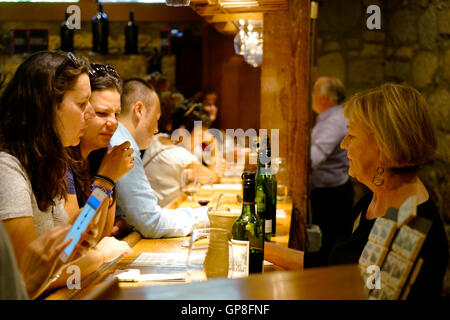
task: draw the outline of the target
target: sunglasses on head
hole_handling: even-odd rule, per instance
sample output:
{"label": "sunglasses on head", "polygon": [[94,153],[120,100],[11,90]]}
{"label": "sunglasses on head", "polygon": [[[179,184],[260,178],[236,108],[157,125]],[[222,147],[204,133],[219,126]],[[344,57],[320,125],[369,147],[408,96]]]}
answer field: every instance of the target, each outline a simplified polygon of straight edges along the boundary
{"label": "sunglasses on head", "polygon": [[117,79],[120,79],[120,76],[118,72],[113,66],[109,65],[104,65],[92,63],[90,66],[89,72],[90,76],[97,78],[98,77],[103,77],[107,74]]}
{"label": "sunglasses on head", "polygon": [[65,59],[56,70],[56,75],[59,75],[66,66],[70,65],[76,69],[80,67],[81,65],[79,61],[75,55],[71,52],[63,53],[64,57],[65,55]]}

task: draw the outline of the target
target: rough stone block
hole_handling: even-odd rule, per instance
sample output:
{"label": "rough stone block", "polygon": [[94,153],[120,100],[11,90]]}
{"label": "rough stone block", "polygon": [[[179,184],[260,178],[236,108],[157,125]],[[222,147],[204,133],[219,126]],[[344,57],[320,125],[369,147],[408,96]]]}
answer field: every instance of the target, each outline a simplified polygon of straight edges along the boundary
{"label": "rough stone block", "polygon": [[395,12],[391,17],[388,28],[393,40],[395,44],[406,45],[414,44],[417,39],[417,14],[413,10],[402,8]]}
{"label": "rough stone block", "polygon": [[346,39],[346,44],[348,49],[360,49],[362,44],[362,41],[358,39],[357,39],[350,38]]}
{"label": "rough stone block", "polygon": [[443,62],[443,64],[444,74],[447,81],[450,81],[450,50],[447,50],[444,55]]}
{"label": "rough stone block", "polygon": [[438,65],[438,59],[432,52],[422,51],[413,59],[412,64],[412,78],[415,85],[419,88],[424,88],[430,84],[437,69]]}
{"label": "rough stone block", "polygon": [[364,85],[377,85],[383,83],[383,72],[384,68],[382,59],[367,59],[363,60],[350,61],[349,65],[349,81],[359,84]]}
{"label": "rough stone block", "polygon": [[329,76],[336,77],[340,79],[344,80],[346,75],[346,69],[344,59],[340,53],[331,53],[318,57],[318,76]]}
{"label": "rough stone block", "polygon": [[[450,93],[447,89],[443,88],[437,88],[430,95],[427,100],[430,106],[432,113],[432,115],[438,129],[443,130],[450,132],[450,110],[449,105],[450,97]],[[447,159],[450,159],[450,152],[449,155]]]}
{"label": "rough stone block", "polygon": [[383,45],[373,44],[369,44],[365,43],[364,45],[363,43],[363,48],[360,54],[363,57],[382,57],[384,54],[384,47]]}
{"label": "rough stone block", "polygon": [[437,21],[437,17],[436,12],[434,6],[429,7],[420,17],[418,21],[418,37],[420,45],[424,48],[432,50],[436,48],[436,44],[438,33]]}
{"label": "rough stone block", "polygon": [[363,34],[363,39],[367,42],[375,42],[380,43],[384,42],[385,38],[385,33],[381,31],[373,30],[369,30],[371,31],[365,31]]}
{"label": "rough stone block", "polygon": [[445,9],[447,10],[437,11],[437,22],[438,32],[442,34],[450,34],[450,9]]}
{"label": "rough stone block", "polygon": [[404,46],[399,48],[395,51],[395,57],[401,59],[412,59],[414,50],[412,47],[408,47]]}
{"label": "rough stone block", "polygon": [[324,44],[323,51],[326,52],[333,52],[338,51],[340,50],[340,46],[338,42],[336,41],[330,41],[332,42],[327,42]]}

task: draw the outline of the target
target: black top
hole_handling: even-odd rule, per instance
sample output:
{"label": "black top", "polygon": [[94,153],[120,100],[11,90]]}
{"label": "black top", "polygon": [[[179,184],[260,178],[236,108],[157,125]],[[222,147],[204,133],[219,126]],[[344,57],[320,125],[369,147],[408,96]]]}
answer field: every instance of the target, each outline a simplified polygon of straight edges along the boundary
{"label": "black top", "polygon": [[[432,222],[432,226],[427,236],[419,255],[424,261],[420,272],[414,284],[411,289],[408,299],[437,299],[441,298],[443,280],[447,269],[449,254],[448,242],[441,218],[435,205],[431,198],[417,207],[417,215],[426,219]],[[358,263],[361,254],[368,240],[369,234],[376,219],[368,220],[365,218],[368,207],[374,194],[370,192],[363,197],[354,207],[351,215],[345,220],[345,226],[340,235],[336,244],[330,253],[328,257],[319,257],[306,253],[305,256],[305,267],[321,265],[352,264]],[[352,233],[354,223],[361,212],[361,214],[359,226]]]}

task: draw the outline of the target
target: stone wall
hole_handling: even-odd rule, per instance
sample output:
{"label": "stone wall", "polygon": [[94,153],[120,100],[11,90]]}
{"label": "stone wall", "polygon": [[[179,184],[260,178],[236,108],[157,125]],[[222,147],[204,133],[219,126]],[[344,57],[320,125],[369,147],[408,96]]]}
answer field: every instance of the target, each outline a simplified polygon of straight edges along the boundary
{"label": "stone wall", "polygon": [[[433,160],[422,168],[420,175],[438,206],[446,227],[448,238],[450,239],[450,78],[450,5],[448,0],[326,0],[319,9],[318,32],[318,75],[329,75],[341,78],[345,83],[348,96],[360,90],[370,88],[386,82],[392,82],[410,85],[418,89],[430,104],[438,131],[438,149]],[[367,8],[371,4],[379,5],[381,9],[381,30],[370,30],[366,28]],[[446,295],[450,295],[450,276],[448,271],[444,290]]]}

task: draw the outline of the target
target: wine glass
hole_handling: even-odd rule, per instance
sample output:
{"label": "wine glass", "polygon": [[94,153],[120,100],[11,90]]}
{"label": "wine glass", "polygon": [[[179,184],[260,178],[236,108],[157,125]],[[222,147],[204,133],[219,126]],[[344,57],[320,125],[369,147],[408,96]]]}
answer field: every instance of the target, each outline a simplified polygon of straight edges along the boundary
{"label": "wine glass", "polygon": [[193,201],[192,197],[195,195],[196,191],[196,175],[194,170],[192,169],[187,168],[182,171],[182,172],[180,184],[181,184],[181,189],[187,196],[189,200],[189,203]]}
{"label": "wine glass", "polygon": [[201,176],[197,177],[195,189],[196,189],[195,195],[195,199],[197,203],[201,206],[207,206],[211,200],[212,200],[214,195],[213,178],[208,176]]}

